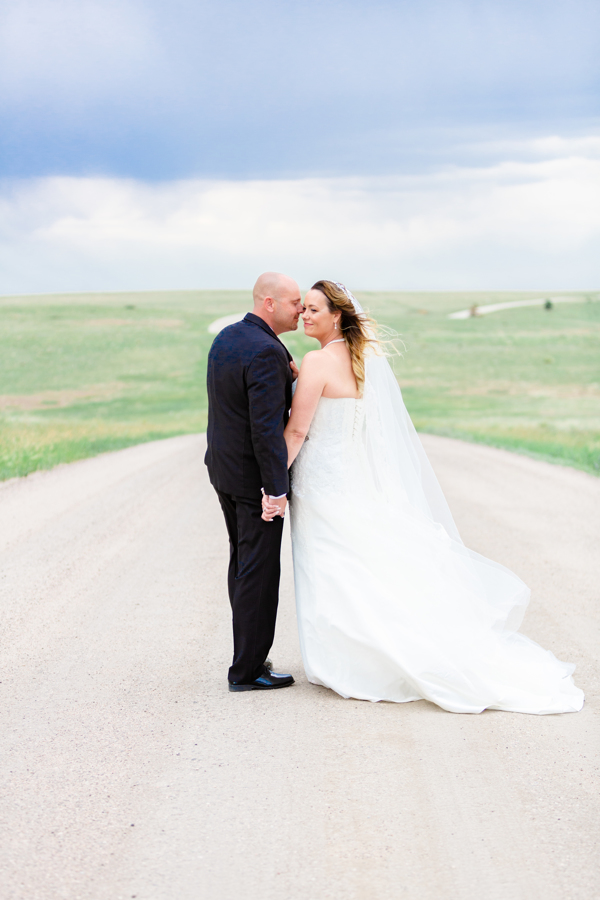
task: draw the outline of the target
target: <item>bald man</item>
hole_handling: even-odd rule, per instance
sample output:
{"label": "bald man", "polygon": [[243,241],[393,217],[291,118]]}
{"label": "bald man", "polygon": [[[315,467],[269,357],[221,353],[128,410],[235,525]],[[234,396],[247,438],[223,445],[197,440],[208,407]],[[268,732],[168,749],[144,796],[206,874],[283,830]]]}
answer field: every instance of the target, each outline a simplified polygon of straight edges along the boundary
{"label": "bald man", "polygon": [[[270,690],[289,686],[295,681],[291,675],[272,672],[268,656],[274,636],[279,594],[281,537],[289,483],[286,446],[283,434],[291,406],[292,384],[298,373],[291,356],[277,335],[296,330],[303,307],[299,287],[293,279],[279,273],[268,272],[260,276],[253,289],[254,310],[241,321],[222,330],[215,339],[209,353],[207,378],[209,405],[206,464],[224,514],[230,542],[228,587],[233,617],[233,661],[228,673],[229,691]],[[279,504],[281,515],[268,522],[262,519],[262,490]]]}

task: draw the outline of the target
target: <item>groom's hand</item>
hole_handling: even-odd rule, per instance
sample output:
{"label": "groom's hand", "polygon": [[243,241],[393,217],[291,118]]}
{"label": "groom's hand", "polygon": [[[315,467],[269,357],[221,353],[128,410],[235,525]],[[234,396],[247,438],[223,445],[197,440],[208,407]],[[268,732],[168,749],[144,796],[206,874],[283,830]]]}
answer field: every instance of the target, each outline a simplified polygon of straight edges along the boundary
{"label": "groom's hand", "polygon": [[293,378],[294,382],[298,377],[299,373],[299,370],[297,366],[293,360],[290,363],[290,367],[292,371]]}
{"label": "groom's hand", "polygon": [[279,515],[283,518],[285,515],[285,511],[287,503],[287,497],[285,496],[281,498],[273,498],[268,495],[264,494],[262,500],[262,506],[263,510],[261,518],[266,521],[272,521],[275,516]]}

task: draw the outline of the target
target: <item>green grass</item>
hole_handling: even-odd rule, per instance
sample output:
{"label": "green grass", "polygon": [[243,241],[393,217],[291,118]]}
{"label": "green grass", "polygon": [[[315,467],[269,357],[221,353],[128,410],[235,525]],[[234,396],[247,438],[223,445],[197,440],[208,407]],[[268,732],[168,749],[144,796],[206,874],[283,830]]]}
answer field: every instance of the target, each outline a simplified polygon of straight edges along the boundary
{"label": "green grass", "polygon": [[[4,479],[147,440],[205,430],[207,410],[205,382],[207,352],[213,339],[206,327],[215,318],[249,308],[250,292],[179,291],[113,294],[54,295],[0,298],[0,479]],[[473,304],[536,297],[541,294],[361,293],[357,296],[378,320],[398,330],[407,348],[394,365],[409,410],[418,429],[508,448],[600,474],[600,294],[581,295],[587,303],[556,305],[550,312],[538,307],[518,309],[466,320],[448,320],[447,313]],[[284,338],[297,359],[316,344],[299,333]]]}

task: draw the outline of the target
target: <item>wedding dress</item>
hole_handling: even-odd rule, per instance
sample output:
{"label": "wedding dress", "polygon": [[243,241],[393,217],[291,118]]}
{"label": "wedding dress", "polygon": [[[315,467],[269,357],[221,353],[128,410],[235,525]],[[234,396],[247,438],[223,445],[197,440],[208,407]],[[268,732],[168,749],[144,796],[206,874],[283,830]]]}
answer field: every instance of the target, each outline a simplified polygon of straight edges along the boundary
{"label": "wedding dress", "polygon": [[426,699],[451,712],[478,713],[487,708],[537,714],[577,711],[583,706],[583,694],[570,677],[574,668],[517,631],[529,600],[529,588],[510,570],[464,547],[436,479],[402,401],[401,391],[386,359],[373,353],[367,361],[363,399],[320,399],[305,442],[292,467],[290,504],[297,614],[302,654],[308,681],[331,688],[345,698],[401,702]]}

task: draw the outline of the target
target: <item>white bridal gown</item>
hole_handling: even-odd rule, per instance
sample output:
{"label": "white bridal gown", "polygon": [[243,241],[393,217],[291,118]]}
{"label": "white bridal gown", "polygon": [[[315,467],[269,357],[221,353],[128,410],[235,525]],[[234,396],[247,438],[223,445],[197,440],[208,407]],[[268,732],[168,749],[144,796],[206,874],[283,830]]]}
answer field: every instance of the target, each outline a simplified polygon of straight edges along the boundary
{"label": "white bridal gown", "polygon": [[[393,375],[378,371],[385,381],[375,384],[369,377],[369,365],[389,368],[387,360],[368,361],[364,400],[321,398],[306,440],[291,470],[291,518],[297,611],[302,655],[308,679],[347,698],[403,702],[426,698],[446,710],[459,713],[479,713],[486,708],[536,714],[563,713],[582,709],[583,695],[570,678],[573,668],[517,631],[529,599],[528,587],[512,571],[463,547],[403,402]],[[397,444],[390,448],[389,422],[381,417],[393,416]]]}

